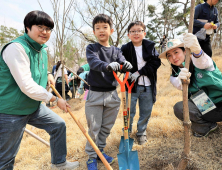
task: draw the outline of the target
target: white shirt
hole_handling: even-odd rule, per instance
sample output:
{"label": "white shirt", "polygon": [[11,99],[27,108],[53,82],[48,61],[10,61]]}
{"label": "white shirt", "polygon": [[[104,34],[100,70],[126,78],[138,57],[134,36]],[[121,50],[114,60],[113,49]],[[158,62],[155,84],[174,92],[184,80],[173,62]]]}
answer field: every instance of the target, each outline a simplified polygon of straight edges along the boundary
{"label": "white shirt", "polygon": [[[213,64],[213,60],[205,53],[203,51],[203,54],[198,58],[196,58],[192,55],[191,59],[195,67],[199,68],[200,69],[206,69],[208,71],[214,71],[215,69]],[[170,76],[170,81],[173,86],[180,90],[182,90],[182,85],[181,80],[177,77]]]}
{"label": "white shirt", "polygon": [[[145,62],[143,58],[142,55],[143,57],[142,50],[142,45],[140,46],[134,46],[137,58],[137,62],[138,70],[139,70],[143,67],[145,66],[146,62],[146,60]],[[138,79],[138,84],[141,85],[150,86],[151,84],[151,83],[148,77],[146,76],[141,75]]]}
{"label": "white shirt", "polygon": [[7,46],[2,55],[3,59],[9,68],[12,75],[22,92],[26,95],[34,100],[47,102],[53,97],[52,93],[47,92],[47,90],[41,86],[36,83],[33,79],[31,75],[30,66],[30,62],[29,58],[26,53],[25,50],[21,44],[17,43],[12,43]]}
{"label": "white shirt", "polygon": [[[55,74],[57,78],[60,77],[62,77],[62,69],[58,69],[58,74],[55,68],[54,72],[54,76]],[[64,70],[64,74],[66,74],[67,76],[68,73],[65,67]],[[55,81],[56,81],[56,80],[55,79]]]}

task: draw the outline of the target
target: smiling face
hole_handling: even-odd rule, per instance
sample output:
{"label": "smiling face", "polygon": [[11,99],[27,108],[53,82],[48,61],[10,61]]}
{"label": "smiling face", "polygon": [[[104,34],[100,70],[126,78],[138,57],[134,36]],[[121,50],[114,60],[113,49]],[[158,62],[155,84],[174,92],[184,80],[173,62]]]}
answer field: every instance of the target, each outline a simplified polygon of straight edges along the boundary
{"label": "smiling face", "polygon": [[[51,33],[52,32],[48,32],[45,30],[50,29],[43,25],[34,25],[31,27],[31,31],[28,27],[26,27],[28,32],[27,33],[29,37],[38,43],[42,45],[43,44],[44,44],[49,40]],[[39,27],[44,28],[44,30],[43,31],[39,31]]]}
{"label": "smiling face", "polygon": [[182,50],[183,49],[176,47],[178,48],[174,48],[170,50],[166,53],[166,57],[170,62],[172,64],[176,66],[177,66],[181,67],[183,62],[184,62],[185,58],[185,56],[186,52]]}
{"label": "smiling face", "polygon": [[111,26],[107,23],[99,22],[98,24],[97,22],[94,26],[94,30],[93,32],[94,34],[97,38],[99,43],[104,46],[109,46],[109,36],[112,35],[112,34],[114,30],[109,27]]}
{"label": "smiling face", "polygon": [[131,27],[129,31],[128,36],[131,40],[134,45],[134,46],[138,46],[142,45],[142,41],[146,34],[146,33],[143,28],[143,27],[139,25],[135,25]]}

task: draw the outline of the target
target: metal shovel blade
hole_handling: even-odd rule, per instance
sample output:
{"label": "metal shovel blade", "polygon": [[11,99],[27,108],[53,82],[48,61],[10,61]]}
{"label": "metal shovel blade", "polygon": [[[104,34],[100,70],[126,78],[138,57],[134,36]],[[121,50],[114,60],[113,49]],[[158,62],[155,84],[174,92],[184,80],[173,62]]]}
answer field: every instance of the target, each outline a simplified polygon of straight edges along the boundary
{"label": "metal shovel blade", "polygon": [[140,170],[139,164],[138,153],[137,151],[129,151],[127,154],[127,151],[122,153],[117,154],[119,167],[119,170]]}
{"label": "metal shovel blade", "polygon": [[[121,139],[119,147],[119,153],[121,153],[125,152],[125,147],[124,140],[124,136],[121,136]],[[129,151],[133,150],[132,149],[133,144],[134,140],[135,139],[129,138]]]}

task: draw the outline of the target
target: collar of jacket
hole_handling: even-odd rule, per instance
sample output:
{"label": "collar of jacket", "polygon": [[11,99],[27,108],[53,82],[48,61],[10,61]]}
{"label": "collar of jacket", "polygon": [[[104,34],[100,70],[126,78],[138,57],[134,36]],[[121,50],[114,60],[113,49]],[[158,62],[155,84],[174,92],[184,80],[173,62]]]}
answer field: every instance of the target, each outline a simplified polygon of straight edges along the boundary
{"label": "collar of jacket", "polygon": [[210,6],[206,1],[204,4],[205,7],[210,8],[214,8],[214,5]]}
{"label": "collar of jacket", "polygon": [[[142,43],[143,57],[143,58],[146,62],[147,60],[146,61],[148,55],[148,58],[151,54],[152,56],[153,49],[155,45],[156,44],[152,41],[145,39],[143,39]],[[132,53],[132,50],[131,52],[131,54],[134,54],[134,55],[137,53],[135,53],[135,49],[133,44],[132,41],[128,43],[130,45],[130,49],[133,50],[134,52]],[[145,57],[144,53],[145,51],[146,55]]]}
{"label": "collar of jacket", "polygon": [[29,43],[30,46],[31,44],[31,47],[38,51],[42,51],[40,50],[47,47],[47,45],[43,44],[42,45],[38,43],[29,37],[28,34],[24,33],[24,35],[25,39],[23,39]]}

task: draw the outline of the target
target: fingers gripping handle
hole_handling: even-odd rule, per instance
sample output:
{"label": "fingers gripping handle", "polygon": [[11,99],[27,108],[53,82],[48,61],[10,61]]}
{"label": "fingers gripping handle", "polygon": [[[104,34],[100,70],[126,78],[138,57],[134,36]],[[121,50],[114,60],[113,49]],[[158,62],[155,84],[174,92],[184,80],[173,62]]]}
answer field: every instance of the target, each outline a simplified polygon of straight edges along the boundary
{"label": "fingers gripping handle", "polygon": [[[125,84],[127,81],[129,75],[129,71],[128,73],[127,71],[125,77],[123,81],[120,80],[117,75],[116,72],[113,71],[113,74],[115,78],[119,83],[121,87],[121,92],[125,92]],[[122,69],[122,65],[121,64],[120,69]]]}

